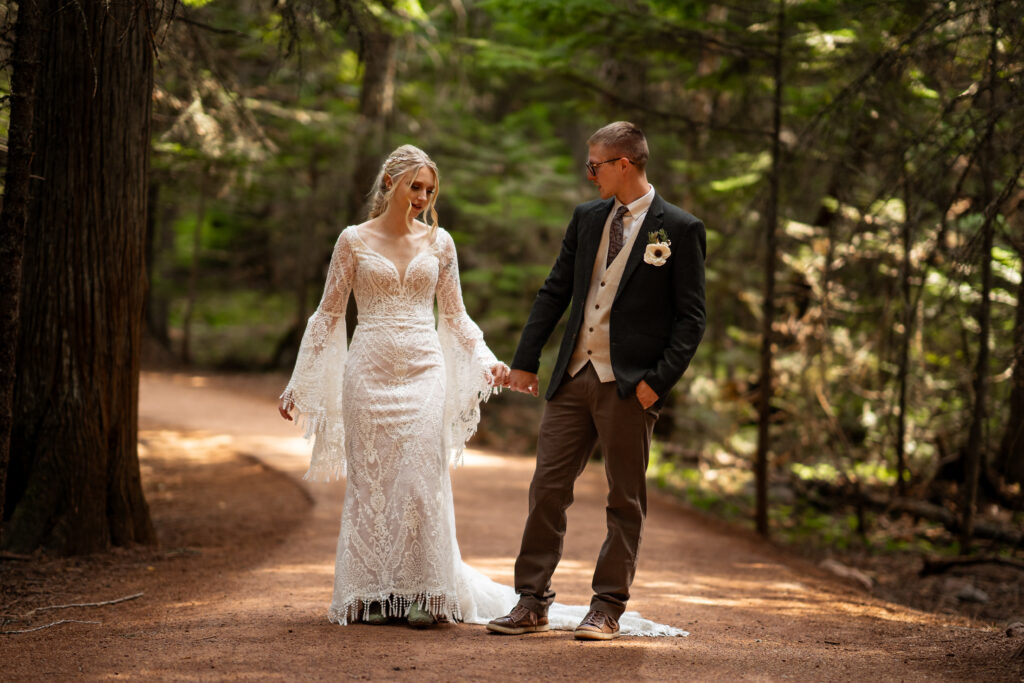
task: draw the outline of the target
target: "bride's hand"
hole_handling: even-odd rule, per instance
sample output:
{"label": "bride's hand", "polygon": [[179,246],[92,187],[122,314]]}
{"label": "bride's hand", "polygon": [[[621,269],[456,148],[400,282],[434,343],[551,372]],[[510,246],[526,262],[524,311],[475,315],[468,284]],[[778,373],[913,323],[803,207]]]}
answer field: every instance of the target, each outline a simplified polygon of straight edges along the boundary
{"label": "bride's hand", "polygon": [[291,412],[294,407],[294,403],[290,400],[282,397],[279,403],[278,409],[282,417],[289,421],[293,421],[293,417],[291,416]]}
{"label": "bride's hand", "polygon": [[509,382],[510,370],[508,366],[500,362],[490,367],[491,379],[491,385],[495,387],[509,387]]}

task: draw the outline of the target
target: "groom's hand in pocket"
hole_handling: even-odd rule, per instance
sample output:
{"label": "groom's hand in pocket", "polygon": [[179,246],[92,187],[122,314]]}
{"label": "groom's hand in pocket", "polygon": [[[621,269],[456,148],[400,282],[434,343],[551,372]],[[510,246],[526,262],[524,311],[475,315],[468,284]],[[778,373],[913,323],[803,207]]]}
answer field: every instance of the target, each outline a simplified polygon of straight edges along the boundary
{"label": "groom's hand in pocket", "polygon": [[641,405],[645,410],[651,407],[659,398],[656,392],[642,379],[636,387],[636,396]]}
{"label": "groom's hand in pocket", "polygon": [[515,391],[530,394],[534,396],[538,396],[539,388],[538,375],[520,370],[512,369],[510,379],[510,388]]}

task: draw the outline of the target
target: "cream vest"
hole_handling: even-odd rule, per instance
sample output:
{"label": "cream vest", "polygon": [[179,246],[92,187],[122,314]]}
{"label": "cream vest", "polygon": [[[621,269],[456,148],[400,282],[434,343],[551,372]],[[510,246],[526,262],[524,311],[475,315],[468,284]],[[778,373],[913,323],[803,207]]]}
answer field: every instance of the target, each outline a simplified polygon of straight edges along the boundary
{"label": "cream vest", "polygon": [[569,375],[574,376],[590,362],[594,367],[601,382],[615,381],[610,356],[610,335],[609,330],[611,308],[629,255],[637,237],[642,231],[642,224],[637,224],[612,263],[606,268],[610,230],[606,223],[594,263],[590,285],[584,308],[584,317],[575,348],[568,367]]}

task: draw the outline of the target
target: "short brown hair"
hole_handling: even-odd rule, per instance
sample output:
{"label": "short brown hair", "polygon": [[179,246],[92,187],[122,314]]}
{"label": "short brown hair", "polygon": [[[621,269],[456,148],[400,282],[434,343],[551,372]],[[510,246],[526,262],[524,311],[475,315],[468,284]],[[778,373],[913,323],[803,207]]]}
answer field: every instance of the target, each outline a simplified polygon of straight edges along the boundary
{"label": "short brown hair", "polygon": [[618,121],[609,124],[596,131],[587,141],[587,145],[600,145],[609,148],[615,153],[627,157],[641,172],[645,168],[649,155],[648,146],[643,132],[639,127],[629,121]]}

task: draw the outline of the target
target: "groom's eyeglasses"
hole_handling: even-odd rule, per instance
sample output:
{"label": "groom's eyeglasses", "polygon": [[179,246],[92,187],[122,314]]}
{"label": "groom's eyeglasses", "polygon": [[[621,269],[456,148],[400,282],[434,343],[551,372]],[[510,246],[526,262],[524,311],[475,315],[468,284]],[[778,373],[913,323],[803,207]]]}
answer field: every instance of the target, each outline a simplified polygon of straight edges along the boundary
{"label": "groom's eyeglasses", "polygon": [[621,156],[618,157],[595,163],[589,161],[585,162],[585,166],[589,174],[593,176],[597,176],[597,167],[601,166],[601,165],[617,161],[624,158],[631,163],[633,162],[627,157]]}

